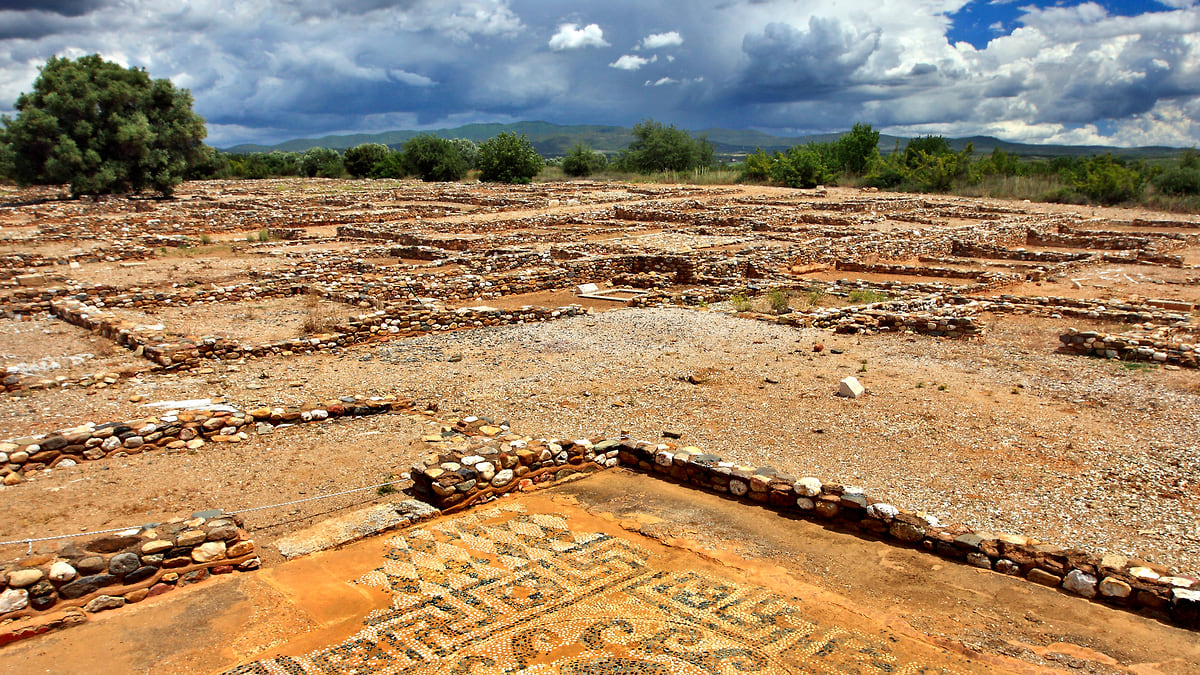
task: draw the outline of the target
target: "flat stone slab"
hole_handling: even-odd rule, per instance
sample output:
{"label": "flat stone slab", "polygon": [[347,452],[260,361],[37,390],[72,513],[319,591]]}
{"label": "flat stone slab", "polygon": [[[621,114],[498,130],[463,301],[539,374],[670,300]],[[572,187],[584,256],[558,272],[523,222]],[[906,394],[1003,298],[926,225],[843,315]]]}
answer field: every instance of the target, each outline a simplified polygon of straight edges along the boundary
{"label": "flat stone slab", "polygon": [[282,538],[274,544],[284,558],[291,559],[329,549],[392,529],[429,519],[441,512],[431,506],[417,500],[408,500],[398,503],[373,506],[320,522],[315,525]]}

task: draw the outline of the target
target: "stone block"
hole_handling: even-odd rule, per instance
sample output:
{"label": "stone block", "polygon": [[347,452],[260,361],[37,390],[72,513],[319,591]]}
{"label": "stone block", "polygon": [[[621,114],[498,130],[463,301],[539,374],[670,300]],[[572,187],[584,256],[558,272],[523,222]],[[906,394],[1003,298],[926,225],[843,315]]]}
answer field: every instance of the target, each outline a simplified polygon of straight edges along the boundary
{"label": "stone block", "polygon": [[857,399],[865,394],[865,389],[861,384],[856,377],[850,376],[840,381],[837,395],[843,397],[853,399]]}

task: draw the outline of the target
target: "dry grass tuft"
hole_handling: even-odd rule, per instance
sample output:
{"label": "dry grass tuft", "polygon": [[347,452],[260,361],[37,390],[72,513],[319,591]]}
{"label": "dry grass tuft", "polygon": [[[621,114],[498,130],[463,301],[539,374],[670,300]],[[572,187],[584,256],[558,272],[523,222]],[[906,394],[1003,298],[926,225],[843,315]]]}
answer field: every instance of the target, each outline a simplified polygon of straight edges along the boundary
{"label": "dry grass tuft", "polygon": [[300,336],[307,336],[333,332],[338,322],[338,318],[335,312],[328,304],[323,302],[321,295],[313,290],[306,294],[302,307],[305,314],[300,330]]}

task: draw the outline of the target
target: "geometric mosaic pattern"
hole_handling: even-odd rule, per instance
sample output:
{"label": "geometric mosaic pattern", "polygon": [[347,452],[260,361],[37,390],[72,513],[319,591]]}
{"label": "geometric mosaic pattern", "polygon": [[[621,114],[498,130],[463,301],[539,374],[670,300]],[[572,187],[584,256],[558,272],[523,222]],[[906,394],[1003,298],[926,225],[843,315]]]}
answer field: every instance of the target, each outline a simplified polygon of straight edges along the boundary
{"label": "geometric mosaic pattern", "polygon": [[519,502],[478,510],[391,538],[384,565],[357,581],[392,593],[391,607],[368,614],[363,629],[347,641],[301,657],[283,657],[246,664],[227,672],[231,675],[375,674],[468,675],[497,673],[587,675],[669,675],[755,673],[947,673],[956,671],[929,664],[900,663],[885,639],[869,638],[838,626],[821,626],[802,617],[798,608],[773,591],[698,572],[669,572],[648,568],[646,553],[635,544],[603,534],[570,532],[565,520],[555,515],[526,513]]}

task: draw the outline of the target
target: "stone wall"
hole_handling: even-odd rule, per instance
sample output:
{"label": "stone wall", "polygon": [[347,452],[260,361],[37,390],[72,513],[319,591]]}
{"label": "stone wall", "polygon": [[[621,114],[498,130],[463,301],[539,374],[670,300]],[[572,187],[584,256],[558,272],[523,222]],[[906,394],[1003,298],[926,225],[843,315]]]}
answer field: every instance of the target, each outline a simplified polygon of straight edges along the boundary
{"label": "stone wall", "polygon": [[959,296],[948,296],[947,300],[952,304],[976,304],[980,310],[1002,313],[1026,313],[1047,315],[1053,318],[1071,317],[1133,324],[1150,323],[1162,325],[1181,325],[1190,323],[1192,318],[1187,312],[1169,309],[1163,306],[1168,301],[1150,300],[1143,302],[1135,302],[1113,299],[1096,300],[1048,296],[1024,296],[1000,295],[981,303],[978,298]]}
{"label": "stone wall", "polygon": [[245,441],[254,436],[272,433],[275,425],[319,422],[330,418],[367,416],[395,412],[410,412],[419,407],[411,401],[389,397],[374,399],[347,397],[339,400],[286,408],[260,408],[248,411],[184,411],[155,417],[101,424],[89,424],[44,435],[0,442],[0,476],[6,486],[22,483],[24,474],[64,466],[155,451],[179,451],[199,449],[209,443],[235,443]]}
{"label": "stone wall", "polygon": [[[243,528],[242,518],[219,511],[208,511],[158,524],[152,524],[95,538],[82,545],[67,543],[55,553],[25,557],[6,566],[0,576],[0,623],[76,608],[92,613],[114,609],[171,591],[178,587],[201,581],[212,575],[257,569],[259,565],[254,542]],[[52,629],[52,624],[43,623],[20,631],[0,631],[0,645]]]}
{"label": "stone wall", "polygon": [[455,309],[417,303],[396,304],[374,313],[361,315],[335,325],[330,333],[253,345],[225,337],[207,336],[170,340],[156,331],[140,330],[134,325],[75,300],[51,302],[51,311],[63,320],[101,335],[136,352],[160,366],[174,368],[195,367],[207,360],[235,360],[248,357],[283,356],[324,351],[360,343],[381,336],[411,337],[429,333],[481,327],[547,321],[587,313],[585,308],[575,305],[558,308],[530,306],[512,310],[481,307]]}
{"label": "stone wall", "polygon": [[608,441],[541,439],[529,439],[506,433],[507,429],[474,417],[468,417],[456,422],[454,427],[441,435],[424,439],[431,448],[431,454],[410,469],[414,493],[423,500],[442,510],[461,508],[514,491],[531,489],[538,484],[562,480],[571,476],[617,465],[617,442]]}
{"label": "stone wall", "polygon": [[1060,335],[1063,349],[1070,352],[1086,355],[1128,361],[1134,361],[1167,364],[1189,368],[1198,368],[1198,354],[1200,346],[1192,343],[1166,340],[1138,334],[1110,334],[1091,331],[1081,332],[1071,328],[1067,333]]}
{"label": "stone wall", "polygon": [[934,517],[903,510],[867,495],[861,488],[825,483],[816,478],[786,476],[768,467],[739,466],[694,447],[680,447],[672,443],[650,443],[621,438],[616,445],[621,465],[793,516],[811,520],[902,546],[921,548],[940,557],[1033,582],[1114,607],[1160,613],[1182,627],[1200,628],[1200,579],[1174,575],[1163,567],[1114,555],[1098,555],[1039,542],[1022,536],[973,531],[961,525],[943,525]]}
{"label": "stone wall", "polygon": [[981,270],[966,270],[951,268],[896,264],[864,263],[838,260],[835,264],[835,269],[843,271],[893,275],[914,276],[977,280],[988,272]]}
{"label": "stone wall", "polygon": [[[1090,235],[1079,234],[1073,235],[1057,234],[1030,230],[1026,243],[1031,246],[1052,247],[1097,250],[1137,250],[1146,249],[1156,244],[1163,245],[1165,242],[1153,237],[1127,235],[1114,236]],[[1170,242],[1175,246],[1183,245],[1183,242]]]}

